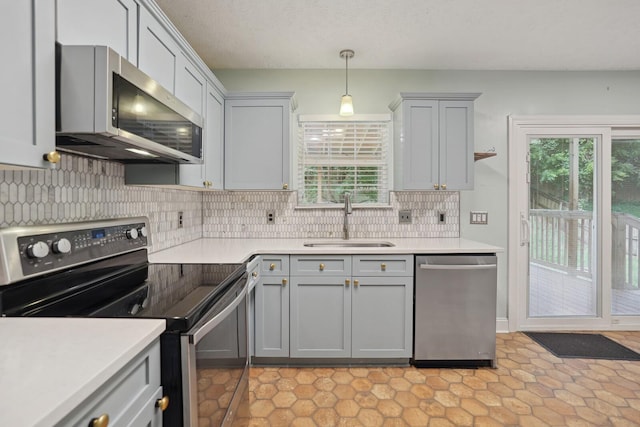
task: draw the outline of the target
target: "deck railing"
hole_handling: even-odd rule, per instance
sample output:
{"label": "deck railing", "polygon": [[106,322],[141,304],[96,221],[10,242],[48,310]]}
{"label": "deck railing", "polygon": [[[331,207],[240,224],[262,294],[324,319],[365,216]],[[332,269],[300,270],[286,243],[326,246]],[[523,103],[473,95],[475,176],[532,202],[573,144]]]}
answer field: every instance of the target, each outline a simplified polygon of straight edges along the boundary
{"label": "deck railing", "polygon": [[[532,209],[530,213],[530,259],[534,262],[571,273],[587,277],[592,276],[593,216],[591,212],[542,209]],[[639,289],[640,268],[639,255],[640,219],[631,215],[614,213],[612,217],[612,229],[613,233],[612,250],[612,271],[614,288]]]}

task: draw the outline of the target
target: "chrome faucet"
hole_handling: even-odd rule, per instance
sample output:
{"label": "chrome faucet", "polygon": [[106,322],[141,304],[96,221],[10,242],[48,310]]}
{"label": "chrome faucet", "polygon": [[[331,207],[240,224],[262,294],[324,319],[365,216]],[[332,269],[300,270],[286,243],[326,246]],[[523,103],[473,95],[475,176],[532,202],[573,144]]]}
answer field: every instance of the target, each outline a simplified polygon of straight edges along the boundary
{"label": "chrome faucet", "polygon": [[343,235],[343,239],[348,241],[349,237],[349,226],[348,215],[352,214],[351,194],[347,192],[344,195],[344,214]]}

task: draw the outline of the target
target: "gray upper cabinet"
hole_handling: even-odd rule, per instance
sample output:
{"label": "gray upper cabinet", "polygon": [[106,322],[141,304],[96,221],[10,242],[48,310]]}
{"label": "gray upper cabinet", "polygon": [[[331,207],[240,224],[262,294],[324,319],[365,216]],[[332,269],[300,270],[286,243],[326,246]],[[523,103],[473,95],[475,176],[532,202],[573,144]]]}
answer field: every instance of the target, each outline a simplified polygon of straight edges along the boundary
{"label": "gray upper cabinet", "polygon": [[133,0],[57,0],[57,41],[64,45],[107,45],[136,66],[138,58],[138,4]]}
{"label": "gray upper cabinet", "polygon": [[225,136],[224,140],[225,154],[225,188],[231,190],[277,190],[290,188],[290,125],[293,100],[293,92],[284,93],[264,93],[228,94],[225,100]]}
{"label": "gray upper cabinet", "polygon": [[394,186],[396,190],[464,190],[473,189],[474,171],[474,100],[481,94],[477,93],[447,94],[440,93],[401,93],[399,99],[389,106],[394,112],[394,156],[395,160],[394,177]]}
{"label": "gray upper cabinet", "polygon": [[5,101],[0,108],[0,149],[2,153],[0,168],[46,167],[50,164],[43,159],[43,154],[55,151],[55,2],[48,0],[36,0],[34,1],[16,1],[4,2],[0,16],[0,25],[5,35],[0,42],[5,60],[0,70],[0,80],[2,84],[2,96]]}
{"label": "gray upper cabinet", "polygon": [[138,68],[155,80],[166,89],[175,94],[176,84],[176,74],[179,64],[181,52],[179,46],[169,31],[144,7],[140,7],[139,22],[139,39]]}

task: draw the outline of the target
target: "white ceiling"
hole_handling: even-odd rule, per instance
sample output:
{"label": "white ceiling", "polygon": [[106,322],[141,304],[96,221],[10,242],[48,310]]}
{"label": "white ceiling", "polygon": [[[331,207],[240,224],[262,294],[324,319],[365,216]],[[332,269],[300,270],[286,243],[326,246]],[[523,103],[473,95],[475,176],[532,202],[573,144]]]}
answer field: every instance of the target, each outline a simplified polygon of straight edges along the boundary
{"label": "white ceiling", "polygon": [[291,69],[344,68],[344,60],[339,57],[339,51],[346,48],[355,50],[355,56],[349,63],[350,68],[375,69],[550,70],[640,70],[640,0],[321,0],[156,0],[159,5],[211,69]]}

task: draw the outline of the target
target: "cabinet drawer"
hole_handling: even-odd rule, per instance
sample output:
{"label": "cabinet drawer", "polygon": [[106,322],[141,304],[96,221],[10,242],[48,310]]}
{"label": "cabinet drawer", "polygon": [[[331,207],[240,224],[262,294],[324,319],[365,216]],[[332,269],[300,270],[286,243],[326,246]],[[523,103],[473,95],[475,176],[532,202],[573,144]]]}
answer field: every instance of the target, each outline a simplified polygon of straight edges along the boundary
{"label": "cabinet drawer", "polygon": [[291,256],[291,276],[338,276],[351,275],[351,256],[333,255],[306,255],[302,256]]}
{"label": "cabinet drawer", "polygon": [[264,276],[289,276],[289,255],[262,255],[261,265],[260,269],[260,273]]}
{"label": "cabinet drawer", "polygon": [[160,388],[160,343],[157,339],[153,344],[134,359],[110,379],[89,398],[71,413],[69,417],[61,421],[57,426],[70,426],[85,427],[91,424],[91,420],[105,414],[109,416],[109,426],[127,426]]}
{"label": "cabinet drawer", "polygon": [[413,255],[353,255],[353,276],[413,276]]}

